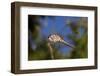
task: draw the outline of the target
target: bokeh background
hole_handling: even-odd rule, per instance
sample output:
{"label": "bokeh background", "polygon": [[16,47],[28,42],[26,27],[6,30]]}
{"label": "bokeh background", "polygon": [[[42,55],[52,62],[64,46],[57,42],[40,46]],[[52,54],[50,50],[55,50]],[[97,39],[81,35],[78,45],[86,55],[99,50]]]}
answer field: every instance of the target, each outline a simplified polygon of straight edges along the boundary
{"label": "bokeh background", "polygon": [[53,50],[54,59],[66,59],[87,58],[88,56],[88,52],[87,47],[88,43],[87,39],[88,41],[88,26],[87,28],[88,24],[88,18],[86,17],[81,17],[65,16],[54,16],[38,15],[28,15],[28,60],[50,60],[51,58],[50,51],[49,51],[50,49],[47,44],[48,44],[48,36],[52,35],[53,34],[57,34],[61,36],[66,42],[70,43],[70,44],[75,46],[75,48],[70,48],[70,47],[65,45],[61,43],[56,43],[51,45]]}

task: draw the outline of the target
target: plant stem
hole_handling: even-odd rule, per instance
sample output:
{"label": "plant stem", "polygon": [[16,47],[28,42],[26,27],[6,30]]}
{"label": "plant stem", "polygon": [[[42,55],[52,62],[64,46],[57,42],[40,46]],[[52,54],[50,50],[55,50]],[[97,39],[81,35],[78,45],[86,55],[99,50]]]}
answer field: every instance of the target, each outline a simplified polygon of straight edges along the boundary
{"label": "plant stem", "polygon": [[48,43],[49,51],[50,51],[51,59],[54,59],[53,50],[53,49],[50,43]]}

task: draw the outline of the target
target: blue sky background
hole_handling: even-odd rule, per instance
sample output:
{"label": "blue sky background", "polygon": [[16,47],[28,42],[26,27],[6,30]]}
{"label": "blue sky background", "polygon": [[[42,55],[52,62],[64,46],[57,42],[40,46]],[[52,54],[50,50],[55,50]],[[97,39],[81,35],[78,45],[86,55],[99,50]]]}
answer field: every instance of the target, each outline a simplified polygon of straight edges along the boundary
{"label": "blue sky background", "polygon": [[[42,27],[41,28],[40,32],[41,38],[45,39],[44,38],[44,36],[46,40],[50,34],[57,34],[61,35],[64,39],[64,40],[73,45],[74,45],[67,37],[68,34],[72,34],[72,32],[68,24],[68,21],[74,21],[72,22],[77,23],[79,21],[80,17],[76,17],[66,16],[47,16],[46,18],[42,18],[41,16],[40,21],[40,23]],[[60,44],[61,49],[60,47],[59,51],[61,51],[62,53],[69,52],[70,52],[71,48],[62,44]],[[81,33],[81,30],[80,31]]]}

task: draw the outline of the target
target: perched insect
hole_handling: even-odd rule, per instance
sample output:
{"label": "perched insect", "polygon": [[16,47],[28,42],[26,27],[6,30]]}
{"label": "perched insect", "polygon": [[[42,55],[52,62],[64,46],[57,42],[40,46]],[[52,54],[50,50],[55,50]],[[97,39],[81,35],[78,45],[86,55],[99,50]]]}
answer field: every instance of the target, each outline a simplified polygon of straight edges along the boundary
{"label": "perched insect", "polygon": [[74,48],[74,46],[65,41],[64,40],[62,37],[56,34],[53,34],[49,36],[48,39],[50,42],[55,43],[59,42],[64,44],[72,48]]}

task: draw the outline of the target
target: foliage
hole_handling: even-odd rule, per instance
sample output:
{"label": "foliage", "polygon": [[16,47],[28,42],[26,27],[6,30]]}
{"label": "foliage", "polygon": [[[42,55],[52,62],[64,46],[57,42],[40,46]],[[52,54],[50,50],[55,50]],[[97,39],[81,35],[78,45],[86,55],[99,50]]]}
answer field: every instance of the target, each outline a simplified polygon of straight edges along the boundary
{"label": "foliage", "polygon": [[[70,34],[66,37],[70,37],[68,38],[71,39],[75,46],[75,47],[70,54],[70,58],[87,58],[88,57],[87,53],[88,55],[87,51],[88,53],[87,48],[87,43],[88,45],[87,41],[88,43],[87,38],[88,38],[87,31],[87,25],[88,27],[86,20],[87,22],[87,18],[82,18],[75,24],[74,22],[70,22],[69,25],[72,30],[72,33],[74,34]],[[83,32],[80,34],[79,30]]]}

